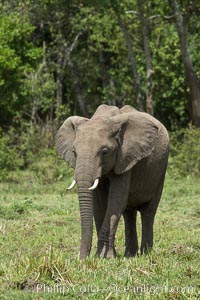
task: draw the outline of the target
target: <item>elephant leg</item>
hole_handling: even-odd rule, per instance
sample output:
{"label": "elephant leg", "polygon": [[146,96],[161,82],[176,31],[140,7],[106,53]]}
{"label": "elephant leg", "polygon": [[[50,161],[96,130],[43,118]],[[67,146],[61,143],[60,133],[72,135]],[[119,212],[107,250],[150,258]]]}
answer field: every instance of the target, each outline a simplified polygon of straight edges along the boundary
{"label": "elephant leg", "polygon": [[148,253],[151,249],[153,246],[153,230],[154,220],[158,205],[159,204],[162,193],[165,175],[165,172],[161,178],[161,179],[156,192],[152,200],[149,202],[143,205],[140,209],[142,225],[142,234],[141,249],[141,254]]}
{"label": "elephant leg", "polygon": [[96,228],[98,238],[99,236],[99,232],[103,223],[103,219],[104,220],[107,207],[108,196],[109,184],[108,180],[106,180],[102,182],[101,181],[98,187],[94,192],[94,200],[93,205],[94,217]]}
{"label": "elephant leg", "polygon": [[145,205],[140,209],[142,225],[142,233],[141,250],[140,248],[141,254],[145,254],[149,252],[153,246],[153,228],[155,213],[155,211],[151,211],[148,204],[146,205]]}
{"label": "elephant leg", "polygon": [[138,245],[137,232],[136,225],[137,211],[138,210],[129,208],[125,210],[123,214],[125,225],[125,252],[124,256],[129,257],[131,257],[137,255],[138,249]]}
{"label": "elephant leg", "polygon": [[104,220],[99,233],[97,252],[96,255],[100,257],[106,257],[111,258],[116,256],[116,253],[114,245],[115,236],[118,224],[122,213],[125,209],[127,204],[128,195],[130,183],[130,173],[128,172],[122,175],[114,176],[110,177],[110,183],[108,199],[107,207]]}

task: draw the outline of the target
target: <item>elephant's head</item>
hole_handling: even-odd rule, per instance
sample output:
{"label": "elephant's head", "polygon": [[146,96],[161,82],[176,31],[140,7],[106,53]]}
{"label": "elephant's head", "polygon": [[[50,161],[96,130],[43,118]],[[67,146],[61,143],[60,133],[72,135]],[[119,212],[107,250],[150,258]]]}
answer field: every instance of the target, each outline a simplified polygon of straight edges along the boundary
{"label": "elephant's head", "polygon": [[75,169],[75,179],[78,185],[82,225],[82,242],[81,251],[83,257],[89,253],[91,245],[92,227],[92,191],[88,189],[95,189],[98,183],[94,181],[102,177],[100,176],[107,174],[111,171],[117,175],[121,174],[129,170],[141,159],[150,155],[154,148],[157,137],[157,126],[147,118],[141,117],[140,113],[131,107],[127,106],[120,110],[116,107],[101,105],[91,119],[74,116],[67,119],[63,124],[59,130],[56,137],[56,145],[60,156],[68,162],[70,166]]}

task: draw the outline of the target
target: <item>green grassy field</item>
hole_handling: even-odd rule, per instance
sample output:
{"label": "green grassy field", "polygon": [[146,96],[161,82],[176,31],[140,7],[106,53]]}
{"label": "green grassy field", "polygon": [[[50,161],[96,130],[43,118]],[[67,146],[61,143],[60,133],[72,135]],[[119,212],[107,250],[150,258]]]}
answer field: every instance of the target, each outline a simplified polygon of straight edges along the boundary
{"label": "green grassy field", "polygon": [[[118,255],[117,259],[98,259],[94,258],[96,243],[96,233],[94,233],[93,246],[91,257],[80,262],[78,258],[80,235],[79,209],[76,192],[65,192],[67,182],[61,181],[55,183],[42,185],[30,172],[25,171],[14,175],[18,179],[14,182],[1,183],[0,206],[0,299],[121,299],[197,299],[200,295],[200,201],[199,196],[200,188],[200,179],[188,177],[174,180],[167,175],[163,196],[156,216],[155,227],[154,249],[149,255],[128,259],[123,258],[124,246],[124,231],[123,220],[120,221],[116,237],[116,247]],[[138,218],[138,231],[140,236],[140,218]]]}

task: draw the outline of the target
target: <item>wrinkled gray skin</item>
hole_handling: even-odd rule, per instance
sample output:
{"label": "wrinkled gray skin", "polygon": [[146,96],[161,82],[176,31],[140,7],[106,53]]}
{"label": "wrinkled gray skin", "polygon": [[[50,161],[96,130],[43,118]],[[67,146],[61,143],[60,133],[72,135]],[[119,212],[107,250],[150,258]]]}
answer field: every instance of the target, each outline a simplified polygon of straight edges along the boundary
{"label": "wrinkled gray skin", "polygon": [[[153,226],[155,214],[161,197],[167,164],[169,148],[169,140],[167,131],[161,123],[150,115],[136,110],[130,106],[125,106],[120,109],[114,106],[101,105],[90,120],[79,116],[69,117],[63,124],[56,135],[56,146],[61,157],[66,160],[75,171],[75,177],[78,187],[82,233],[80,251],[80,258],[84,258],[90,254],[92,239],[93,217],[94,216],[98,238],[97,257],[116,257],[114,243],[115,235],[120,217],[123,215],[125,223],[125,256],[135,256],[138,251],[138,244],[136,228],[136,215],[139,210],[141,214],[142,230],[141,253],[146,253],[153,245]],[[100,179],[99,186],[93,191],[87,189],[93,185],[96,178]]]}

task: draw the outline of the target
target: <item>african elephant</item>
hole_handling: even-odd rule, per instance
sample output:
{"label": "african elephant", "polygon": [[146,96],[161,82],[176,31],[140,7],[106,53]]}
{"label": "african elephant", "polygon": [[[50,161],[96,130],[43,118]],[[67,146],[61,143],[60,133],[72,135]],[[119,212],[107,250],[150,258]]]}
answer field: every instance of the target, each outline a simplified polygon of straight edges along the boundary
{"label": "african elephant", "polygon": [[119,219],[123,215],[125,227],[125,256],[135,256],[138,252],[138,244],[136,226],[136,219],[137,211],[141,213],[142,229],[141,253],[146,253],[153,245],[153,226],[155,214],[161,197],[168,159],[169,147],[169,137],[166,129],[158,120],[146,113],[140,112],[128,105],[120,109],[114,106],[100,105],[91,119],[75,116],[67,118],[56,134],[56,145],[59,155],[68,162],[75,171],[74,178],[71,188],[77,183],[80,208],[81,226],[81,235],[80,258],[84,258],[90,254],[92,241],[93,217],[95,221],[98,239],[96,255],[100,257],[115,257],[116,253],[114,245],[114,241]]}

